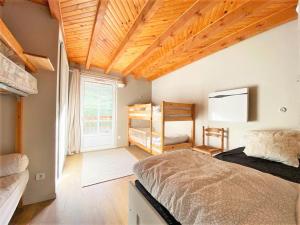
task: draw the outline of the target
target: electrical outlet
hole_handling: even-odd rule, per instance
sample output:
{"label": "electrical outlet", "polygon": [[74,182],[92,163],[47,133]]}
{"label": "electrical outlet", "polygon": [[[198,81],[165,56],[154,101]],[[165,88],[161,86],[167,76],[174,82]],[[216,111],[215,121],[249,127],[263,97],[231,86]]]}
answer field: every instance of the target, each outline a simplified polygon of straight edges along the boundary
{"label": "electrical outlet", "polygon": [[37,181],[44,180],[45,178],[45,173],[37,173],[35,177]]}

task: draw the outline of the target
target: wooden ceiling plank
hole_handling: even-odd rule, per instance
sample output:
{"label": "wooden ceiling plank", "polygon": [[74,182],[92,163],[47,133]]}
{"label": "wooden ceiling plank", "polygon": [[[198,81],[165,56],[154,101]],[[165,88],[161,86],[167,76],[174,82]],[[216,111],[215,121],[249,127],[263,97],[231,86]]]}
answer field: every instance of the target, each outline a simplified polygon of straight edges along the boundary
{"label": "wooden ceiling plank", "polygon": [[61,12],[63,13],[67,13],[72,11],[79,10],[90,7],[96,7],[97,5],[97,1],[91,1],[87,2],[74,5],[69,7],[61,8]]}
{"label": "wooden ceiling plank", "polygon": [[97,6],[90,6],[92,7],[88,7],[80,9],[65,13],[63,13],[63,19],[67,19],[66,18],[75,16],[80,15],[84,13],[95,12],[97,11]]}
{"label": "wooden ceiling plank", "polygon": [[118,44],[119,38],[115,32],[111,32],[110,29],[111,29],[108,24],[104,24],[103,27],[102,32],[104,36],[106,36],[107,39],[104,40],[109,41],[115,45],[117,42]]}
{"label": "wooden ceiling plank", "polygon": [[25,54],[24,56],[24,50],[22,47],[9,30],[1,18],[0,21],[0,39],[2,39],[17,55],[25,64],[28,69],[32,72],[36,72],[37,71],[35,67],[26,56]]}
{"label": "wooden ceiling plank", "polygon": [[187,39],[182,42],[170,51],[167,52],[160,57],[157,57],[155,61],[152,60],[149,67],[144,67],[143,73],[149,73],[156,68],[158,64],[165,60],[166,60],[174,54],[175,55],[183,50],[188,48],[197,38],[208,38],[211,33],[216,33],[222,30],[226,29],[226,27],[237,22],[250,15],[256,10],[263,7],[268,4],[268,1],[258,1],[260,2],[250,0],[248,1],[244,1],[242,5],[221,17],[217,19],[212,23],[202,29],[194,35],[192,35]]}
{"label": "wooden ceiling plank", "polygon": [[65,26],[72,25],[83,22],[94,22],[94,18],[90,17],[85,17],[87,18],[83,18],[75,19],[71,21],[64,21],[64,24]]}
{"label": "wooden ceiling plank", "polygon": [[98,34],[99,34],[103,25],[103,20],[108,3],[108,0],[100,0],[99,3],[98,9],[95,22],[93,31],[89,47],[88,54],[86,61],[86,68],[89,69],[90,67],[94,52],[97,41]]}
{"label": "wooden ceiling plank", "polygon": [[125,11],[130,21],[134,21],[134,15],[132,14],[128,4],[127,5],[127,0],[122,0],[124,1],[120,1],[120,4],[124,7],[122,8],[126,10]]}
{"label": "wooden ceiling plank", "polygon": [[216,2],[214,1],[210,3],[206,2],[201,1],[203,0],[199,0],[193,4],[189,9],[184,12],[184,14],[179,17],[166,31],[151,44],[144,52],[122,71],[122,75],[127,75],[138,66],[147,59],[147,57],[152,51],[158,47],[163,43],[165,39],[170,38],[168,37],[177,31],[177,30],[182,28],[187,21],[194,15],[197,13],[202,13],[200,12],[204,10],[202,9],[207,9],[216,4]]}
{"label": "wooden ceiling plank", "polygon": [[[256,5],[255,11],[251,11],[255,8],[250,7],[246,7],[245,11],[243,10],[235,13],[236,17],[236,22],[233,21],[229,23],[227,22],[232,20],[228,18],[224,18],[224,27],[219,27],[211,29],[211,30],[196,36],[192,41],[187,42],[173,50],[173,52],[169,52],[162,60],[153,64],[149,67],[143,72],[145,75],[153,73],[152,71],[156,71],[158,67],[166,65],[171,58],[174,59],[179,58],[178,55],[184,59],[184,54],[191,54],[191,50],[189,53],[189,49],[194,49],[196,45],[196,49],[201,47],[205,47],[214,43],[230,33],[234,32],[245,26],[249,26],[249,23],[243,25],[243,21],[248,21],[253,24],[253,21],[257,21],[266,16],[258,16],[260,15],[267,14],[263,12],[269,8],[270,12],[266,15],[270,15],[270,13],[277,12],[281,9],[291,6],[292,2],[287,1],[285,2],[281,0],[271,0],[273,1],[268,1],[262,2],[261,6]],[[250,6],[257,3],[249,2]],[[228,27],[229,32],[225,32]],[[270,9],[273,8],[273,11]],[[272,6],[276,6],[275,8]]]}
{"label": "wooden ceiling plank", "polygon": [[156,79],[176,69],[178,69],[184,66],[202,58],[233,45],[246,39],[273,28],[275,27],[296,19],[297,18],[297,14],[295,10],[296,4],[295,5],[281,10],[274,13],[264,18],[249,25],[234,33],[228,35],[207,47],[201,49],[191,56],[189,56],[190,60],[186,59],[181,61],[183,62],[179,62],[175,65],[176,66],[172,65],[163,70],[158,69],[158,71],[146,77],[147,79],[152,80]]}
{"label": "wooden ceiling plank", "polygon": [[147,20],[152,17],[152,16],[156,11],[161,2],[161,0],[148,0],[136,18],[133,24],[129,30],[125,37],[122,41],[120,45],[115,52],[107,67],[105,71],[105,73],[109,73],[114,65],[119,59],[125,50],[130,40],[138,33],[140,29]]}
{"label": "wooden ceiling plank", "polygon": [[94,17],[95,13],[96,12],[86,12],[88,13],[83,13],[78,15],[69,17],[65,17],[63,18],[64,22],[68,22],[73,21],[78,19],[89,18]]}
{"label": "wooden ceiling plank", "polygon": [[86,3],[84,2],[88,2],[91,0],[60,0],[61,4],[60,2],[61,8],[64,8],[79,4]]}
{"label": "wooden ceiling plank", "polygon": [[110,7],[108,7],[107,14],[108,17],[112,17],[112,19],[116,22],[114,23],[118,24],[119,29],[123,29],[124,31],[124,27],[123,25],[121,20],[120,22],[120,18],[114,13],[112,8]]}
{"label": "wooden ceiling plank", "polygon": [[112,18],[108,16],[109,17],[105,18],[108,25],[112,31],[111,33],[113,33],[117,35],[119,41],[121,39],[122,35],[123,34],[121,30]]}
{"label": "wooden ceiling plank", "polygon": [[124,13],[124,9],[123,11],[121,5],[120,7],[120,2],[117,0],[111,0],[115,10],[119,12],[116,12],[119,14],[116,14],[122,17],[122,21],[125,21],[125,23],[128,27],[130,23],[130,22],[129,18],[127,16],[125,11]]}
{"label": "wooden ceiling plank", "polygon": [[94,22],[95,21],[87,21],[89,22],[83,21],[85,22],[76,23],[78,24],[65,25],[65,31],[69,30],[73,31],[71,30],[78,29],[85,29],[85,27],[93,26]]}

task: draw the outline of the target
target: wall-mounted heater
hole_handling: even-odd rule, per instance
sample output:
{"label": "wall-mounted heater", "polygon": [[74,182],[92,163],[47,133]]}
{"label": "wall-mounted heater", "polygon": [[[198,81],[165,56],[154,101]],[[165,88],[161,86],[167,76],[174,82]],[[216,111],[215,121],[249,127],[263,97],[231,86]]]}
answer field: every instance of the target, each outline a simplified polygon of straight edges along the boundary
{"label": "wall-mounted heater", "polygon": [[242,88],[240,89],[229,90],[210,93],[208,97],[208,119],[211,121],[236,122],[248,122],[248,108],[249,102],[248,100],[249,92],[248,88]]}

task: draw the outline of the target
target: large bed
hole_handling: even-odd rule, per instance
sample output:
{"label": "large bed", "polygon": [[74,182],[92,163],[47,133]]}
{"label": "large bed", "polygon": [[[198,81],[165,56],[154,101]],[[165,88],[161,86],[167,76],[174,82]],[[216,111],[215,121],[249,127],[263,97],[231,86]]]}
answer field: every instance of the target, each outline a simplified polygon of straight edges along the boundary
{"label": "large bed", "polygon": [[135,166],[134,171],[138,179],[135,183],[129,183],[129,224],[234,224],[260,224],[299,224],[300,204],[299,196],[300,190],[300,169],[267,160],[246,156],[243,152],[243,147],[231,151],[219,154],[215,158],[188,150],[181,150],[154,157],[142,161]]}

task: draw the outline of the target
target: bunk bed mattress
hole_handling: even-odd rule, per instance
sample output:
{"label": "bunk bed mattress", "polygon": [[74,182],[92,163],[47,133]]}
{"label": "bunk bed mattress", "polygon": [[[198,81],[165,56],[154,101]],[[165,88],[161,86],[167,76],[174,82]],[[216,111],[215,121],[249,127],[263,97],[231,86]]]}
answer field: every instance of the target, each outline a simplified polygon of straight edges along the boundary
{"label": "bunk bed mattress", "polygon": [[[185,143],[189,141],[189,136],[187,135],[180,135],[176,136],[166,136],[164,139],[164,145],[173,145],[183,143]],[[160,146],[161,140],[160,142],[160,137],[153,137],[152,140],[153,144],[158,145],[156,146]]]}
{"label": "bunk bed mattress", "polygon": [[[150,128],[138,128],[139,131],[137,131],[134,129],[130,129],[129,131],[129,135],[130,139],[148,148],[150,148]],[[140,133],[143,132],[145,133]],[[139,132],[140,131],[142,132]]]}
{"label": "bunk bed mattress", "polygon": [[29,94],[36,94],[38,93],[37,86],[37,80],[29,73],[17,65],[9,59],[5,57],[1,52],[0,55],[0,83],[2,83],[6,85],[26,93]]}
{"label": "bunk bed mattress", "polygon": [[190,150],[179,150],[148,158],[137,163],[134,167],[134,171],[139,181],[153,197],[169,211],[177,221],[184,225],[187,224],[210,224],[212,220],[216,224],[232,224],[232,219],[234,216],[236,224],[296,224],[299,208],[297,214],[297,203],[299,205],[299,185],[289,182],[277,177],[258,171],[254,169],[231,163],[218,160],[207,155],[194,152]]}
{"label": "bunk bed mattress", "polygon": [[12,216],[15,210],[28,182],[29,177],[29,173],[27,169],[24,172],[0,178],[0,224],[8,224],[10,219]]}

